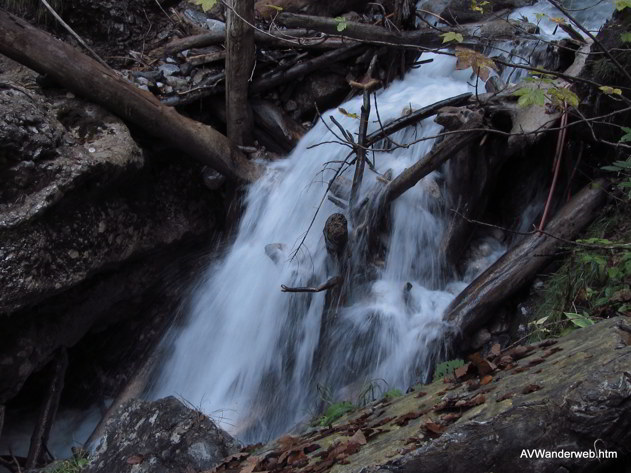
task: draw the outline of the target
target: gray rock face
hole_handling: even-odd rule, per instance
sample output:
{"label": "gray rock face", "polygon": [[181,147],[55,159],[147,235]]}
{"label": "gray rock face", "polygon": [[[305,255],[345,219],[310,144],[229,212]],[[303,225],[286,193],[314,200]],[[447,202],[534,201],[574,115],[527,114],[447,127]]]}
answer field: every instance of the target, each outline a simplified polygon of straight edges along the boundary
{"label": "gray rock face", "polygon": [[133,400],[121,407],[115,416],[107,424],[105,434],[95,451],[90,464],[84,471],[88,473],[173,473],[208,470],[218,463],[221,459],[238,451],[238,443],[229,435],[214,424],[210,419],[200,412],[190,409],[172,396],[153,402]]}

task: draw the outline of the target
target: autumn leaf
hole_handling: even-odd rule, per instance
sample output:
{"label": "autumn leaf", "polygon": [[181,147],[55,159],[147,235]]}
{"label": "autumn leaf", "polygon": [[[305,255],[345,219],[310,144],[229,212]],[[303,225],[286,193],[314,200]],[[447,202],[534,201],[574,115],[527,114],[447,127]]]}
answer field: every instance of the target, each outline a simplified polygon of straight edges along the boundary
{"label": "autumn leaf", "polygon": [[490,69],[499,70],[493,60],[478,52],[467,48],[456,47],[455,52],[456,58],[457,56],[456,70],[463,70],[471,67],[476,75],[477,75],[484,81],[488,80]]}
{"label": "autumn leaf", "polygon": [[136,465],[142,463],[144,460],[144,456],[140,454],[136,454],[138,455],[133,455],[127,458],[127,463],[131,465]]}
{"label": "autumn leaf", "polygon": [[340,107],[339,106],[338,111],[349,118],[358,119],[360,118],[358,114],[354,113],[351,113],[345,110],[344,108]]}
{"label": "autumn leaf", "polygon": [[206,12],[210,10],[216,5],[218,0],[191,0],[194,4],[199,5],[200,5],[203,11]]}
{"label": "autumn leaf", "polygon": [[565,25],[566,23],[566,22],[565,18],[559,17],[549,17],[549,20],[557,24],[561,25]]}
{"label": "autumn leaf", "polygon": [[359,445],[365,445],[367,442],[366,438],[362,431],[363,430],[358,429],[356,433],[349,439],[349,443],[351,442],[355,443]]}
{"label": "autumn leaf", "polygon": [[269,5],[265,5],[266,7],[271,8],[279,12],[282,12],[284,9],[282,7],[275,5],[267,4]]}
{"label": "autumn leaf", "polygon": [[463,35],[459,33],[450,31],[442,34],[439,36],[443,37],[443,43],[451,42],[452,41],[456,41],[460,44],[463,40]]}

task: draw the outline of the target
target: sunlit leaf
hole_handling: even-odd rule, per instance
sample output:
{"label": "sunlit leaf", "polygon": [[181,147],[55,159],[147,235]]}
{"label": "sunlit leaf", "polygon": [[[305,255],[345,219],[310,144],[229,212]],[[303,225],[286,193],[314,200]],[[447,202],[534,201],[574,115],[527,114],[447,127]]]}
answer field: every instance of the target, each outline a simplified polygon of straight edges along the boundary
{"label": "sunlit leaf", "polygon": [[604,93],[610,95],[622,95],[622,93],[621,89],[608,86],[600,86],[599,89],[600,90]]}
{"label": "sunlit leaf", "polygon": [[463,40],[463,35],[459,33],[455,32],[447,32],[442,34],[439,36],[443,37],[443,43],[446,43],[452,41],[456,41],[460,44]]}
{"label": "sunlit leaf", "polygon": [[622,42],[631,42],[631,32],[625,32],[620,35],[620,38]]}
{"label": "sunlit leaf", "polygon": [[218,0],[191,0],[194,4],[199,5],[200,5],[203,11],[206,12],[210,10],[217,4]]}
{"label": "sunlit leaf", "polygon": [[630,7],[631,9],[631,0],[616,0],[615,3],[616,9],[619,11],[621,11],[628,7]]}
{"label": "sunlit leaf", "polygon": [[544,13],[536,13],[535,15],[537,22],[539,22],[547,15]]}
{"label": "sunlit leaf", "polygon": [[267,4],[266,7],[271,8],[279,12],[282,12],[284,10],[283,7],[282,7],[275,5]]}
{"label": "sunlit leaf", "polygon": [[533,87],[524,87],[515,91],[513,94],[514,95],[519,97],[518,102],[518,106],[525,107],[533,105],[544,106],[546,97],[544,89]]}

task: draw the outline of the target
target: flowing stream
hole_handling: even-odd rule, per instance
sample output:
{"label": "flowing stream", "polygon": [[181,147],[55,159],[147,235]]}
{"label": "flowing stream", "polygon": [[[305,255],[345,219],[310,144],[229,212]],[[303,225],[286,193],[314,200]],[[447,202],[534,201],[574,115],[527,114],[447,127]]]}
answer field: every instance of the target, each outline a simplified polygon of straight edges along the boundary
{"label": "flowing stream", "polygon": [[[496,242],[486,246],[490,249],[465,272],[465,281],[449,280],[450,271],[441,260],[439,246],[448,218],[445,205],[449,195],[440,172],[432,173],[398,199],[392,209],[388,251],[372,282],[353,294],[328,336],[326,353],[317,352],[325,294],[291,294],[280,292],[280,286],[317,286],[336,274],[336,269],[327,258],[322,230],[327,216],[342,211],[325,198],[328,182],[350,150],[337,142],[329,116],[334,115],[344,128],[356,132],[359,121],[334,109],[322,115],[330,130],[321,121],[308,132],[288,158],[270,165],[266,175],[248,189],[244,213],[235,242],[227,252],[209,267],[195,290],[190,312],[183,325],[170,333],[164,343],[166,361],[153,387],[152,398],[175,394],[214,417],[225,428],[245,441],[266,441],[313,415],[320,399],[361,401],[366,395],[394,388],[404,389],[423,378],[433,362],[431,347],[442,337],[442,312],[457,293],[505,250]],[[382,123],[395,119],[407,112],[471,90],[471,70],[456,71],[454,57],[424,54],[422,59],[434,59],[377,94],[377,104]],[[433,146],[432,138],[391,152],[375,152],[374,161],[379,174],[391,169],[395,176],[423,156]],[[428,118],[417,126],[401,131],[391,138],[398,143],[408,143],[440,133],[441,127]],[[364,194],[377,185],[376,174],[367,169],[362,189]],[[516,11],[512,17],[533,16],[545,8],[540,4]],[[360,114],[361,98],[354,98],[342,106],[350,114]],[[609,4],[599,12],[598,26],[612,12]],[[369,132],[378,129],[373,101]],[[275,244],[275,262],[266,254],[265,246]],[[543,23],[545,37],[553,40],[552,31]],[[343,175],[352,180],[353,167]],[[404,295],[405,284],[411,283],[411,289]]]}
{"label": "flowing stream", "polygon": [[[281,283],[290,286],[317,285],[336,275],[327,255],[322,232],[326,217],[341,210],[325,199],[318,211],[329,181],[350,150],[340,144],[321,121],[301,141],[289,157],[272,165],[266,175],[248,189],[246,209],[235,242],[225,255],[209,268],[195,291],[191,312],[184,327],[171,334],[166,344],[171,352],[154,389],[153,397],[176,394],[222,421],[224,427],[246,440],[264,440],[282,432],[313,412],[318,396],[351,397],[367,389],[404,388],[420,380],[427,370],[428,345],[441,336],[441,315],[456,291],[449,292],[446,269],[439,257],[439,245],[446,221],[444,189],[437,171],[397,200],[392,212],[392,228],[387,255],[376,280],[342,311],[333,333],[325,369],[318,369],[315,363],[325,294],[288,294],[280,291]],[[455,71],[455,58],[432,54],[433,62],[413,71],[377,95],[377,106],[383,123],[407,112],[468,91],[470,71]],[[377,152],[373,158],[380,174],[392,168],[394,176],[423,156],[433,146],[431,139],[389,153]],[[406,143],[439,133],[442,128],[429,119],[392,137],[396,143]],[[347,130],[357,130],[359,121],[334,109],[322,115],[328,124],[332,114]],[[265,246],[281,242],[277,264],[265,253]],[[360,114],[361,97],[343,104],[346,112]],[[364,193],[376,184],[375,174],[367,169],[362,189]],[[374,102],[368,132],[378,129]],[[405,302],[402,289],[409,281],[413,285]],[[316,214],[315,220],[301,247],[300,243]],[[343,175],[352,180],[353,167]],[[463,287],[451,281],[453,287]]]}

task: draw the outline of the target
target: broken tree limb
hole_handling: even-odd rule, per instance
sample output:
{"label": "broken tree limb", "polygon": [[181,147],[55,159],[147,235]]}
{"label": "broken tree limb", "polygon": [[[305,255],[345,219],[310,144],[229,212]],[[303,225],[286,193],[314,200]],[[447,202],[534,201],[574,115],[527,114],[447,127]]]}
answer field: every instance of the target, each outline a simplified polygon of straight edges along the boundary
{"label": "broken tree limb", "polygon": [[605,183],[602,179],[588,185],[563,207],[549,223],[545,233],[534,232],[514,248],[510,250],[493,264],[454,299],[444,312],[443,319],[448,325],[447,345],[456,351],[464,349],[467,339],[492,318],[495,308],[529,281],[552,257],[557,248],[575,238],[579,231],[594,219],[606,198]]}
{"label": "broken tree limb", "polygon": [[360,54],[364,49],[364,45],[352,45],[325,53],[312,59],[300,63],[287,70],[280,71],[269,76],[258,79],[250,86],[250,94],[259,94],[277,86],[304,75],[332,63],[341,61]]}
{"label": "broken tree limb", "polygon": [[289,287],[285,285],[281,285],[281,292],[304,293],[315,293],[324,291],[336,286],[342,282],[342,276],[336,276],[331,278],[324,283],[316,287]]}
{"label": "broken tree limb", "polygon": [[303,126],[291,117],[282,109],[271,102],[262,100],[252,100],[251,103],[255,118],[255,127],[260,127],[270,134],[283,152],[287,153],[291,151],[306,132]]}
{"label": "broken tree limb", "polygon": [[31,439],[25,467],[30,470],[38,466],[44,454],[47,450],[47,444],[51,428],[54,423],[60,399],[64,384],[65,375],[68,364],[68,358],[66,348],[62,347],[58,351],[51,364],[52,376],[49,387],[41,407]]}
{"label": "broken tree limb", "polygon": [[363,178],[365,164],[366,150],[366,137],[368,122],[370,114],[370,87],[365,87],[363,91],[363,103],[361,107],[361,113],[358,137],[358,143],[356,147],[356,156],[355,171],[351,189],[351,193],[349,205],[351,212],[351,219],[353,214],[352,211],[356,205]]}
{"label": "broken tree limb", "polygon": [[66,88],[104,107],[123,119],[140,127],[152,135],[165,141],[230,178],[250,182],[255,180],[261,172],[258,166],[251,162],[223,135],[212,128],[183,116],[174,109],[164,105],[150,93],[137,88],[115,73],[71,46],[32,26],[23,20],[0,9],[0,53],[41,73],[49,75]]}
{"label": "broken tree limb", "polygon": [[[306,49],[334,49],[340,47],[343,40],[337,36],[325,37],[314,37],[313,32],[303,28],[296,29],[287,29],[266,33],[256,30],[254,32],[254,40],[257,45],[268,47],[288,48],[292,47]],[[151,55],[172,55],[185,50],[193,48],[200,48],[213,45],[222,44],[225,40],[225,33],[222,31],[214,31],[212,32],[176,39],[170,42],[161,50],[155,50]]]}
{"label": "broken tree limb", "polygon": [[366,146],[370,146],[382,139],[409,126],[413,125],[426,118],[436,114],[439,109],[446,106],[459,106],[465,104],[473,94],[471,93],[465,93],[454,97],[442,100],[428,106],[424,107],[398,119],[384,125],[383,128],[368,135],[366,139]]}
{"label": "broken tree limb", "polygon": [[4,405],[0,405],[0,439],[2,436],[2,432],[4,419],[5,407]]}
{"label": "broken tree limb", "polygon": [[458,151],[468,145],[482,135],[485,132],[481,129],[482,123],[482,114],[477,112],[473,112],[468,120],[459,130],[461,133],[454,134],[447,137],[430,152],[409,168],[406,169],[389,183],[384,192],[384,202],[388,203],[396,199],[406,191],[412,187],[421,179],[444,163]]}
{"label": "broken tree limb", "polygon": [[231,5],[226,4],[226,33],[225,88],[227,135],[233,144],[240,145],[252,145],[252,125],[253,121],[252,112],[248,103],[248,91],[251,76],[253,72],[255,56],[254,31],[249,25],[254,22],[254,0],[233,0]]}

